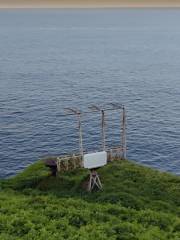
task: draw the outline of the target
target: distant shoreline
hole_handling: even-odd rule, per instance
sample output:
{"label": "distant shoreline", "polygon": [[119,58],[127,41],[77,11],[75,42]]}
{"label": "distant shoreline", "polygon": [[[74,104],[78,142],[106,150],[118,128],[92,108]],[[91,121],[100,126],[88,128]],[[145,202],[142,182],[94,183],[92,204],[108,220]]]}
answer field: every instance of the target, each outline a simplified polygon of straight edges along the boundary
{"label": "distant shoreline", "polygon": [[176,6],[56,6],[58,7],[52,6],[30,6],[26,6],[8,7],[4,7],[0,6],[0,10],[9,10],[32,9],[42,9],[48,10],[46,9],[56,10],[61,9],[59,10],[71,9],[77,10],[80,9],[93,9],[91,10],[98,9],[114,9],[112,10],[119,9],[171,9],[173,10],[180,9],[180,5]]}

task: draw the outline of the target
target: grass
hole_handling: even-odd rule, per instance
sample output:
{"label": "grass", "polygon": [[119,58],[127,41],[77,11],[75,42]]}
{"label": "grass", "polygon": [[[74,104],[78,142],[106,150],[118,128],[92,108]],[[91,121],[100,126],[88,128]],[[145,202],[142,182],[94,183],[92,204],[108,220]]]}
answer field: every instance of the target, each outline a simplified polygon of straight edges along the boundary
{"label": "grass", "polygon": [[91,193],[86,192],[84,187],[88,176],[88,171],[84,169],[75,170],[67,173],[59,174],[56,178],[49,176],[49,172],[41,160],[24,171],[24,172],[11,179],[0,181],[0,240],[22,239],[29,240],[52,240],[56,239],[79,240],[139,240],[180,240],[180,177],[147,168],[128,161],[116,161],[98,170],[103,186],[103,191],[98,191]]}

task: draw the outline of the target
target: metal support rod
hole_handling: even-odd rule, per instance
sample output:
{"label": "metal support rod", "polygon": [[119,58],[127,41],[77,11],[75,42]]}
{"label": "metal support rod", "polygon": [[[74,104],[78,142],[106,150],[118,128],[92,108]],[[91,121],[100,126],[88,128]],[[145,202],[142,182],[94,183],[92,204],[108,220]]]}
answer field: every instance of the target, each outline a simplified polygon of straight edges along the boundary
{"label": "metal support rod", "polygon": [[93,105],[90,107],[88,108],[96,112],[101,112],[101,127],[102,143],[102,148],[104,152],[106,149],[106,141],[105,126],[105,110],[100,108],[95,105]]}
{"label": "metal support rod", "polygon": [[83,142],[82,131],[81,116],[81,112],[78,110],[70,108],[66,108],[65,110],[69,112],[71,112],[77,116],[78,122],[79,138],[79,150],[81,158],[81,165],[83,168],[83,153],[84,155],[83,146]]}
{"label": "metal support rod", "polygon": [[123,159],[126,159],[126,112],[124,107],[123,106],[122,121],[122,134],[121,138],[122,146],[123,155]]}
{"label": "metal support rod", "polygon": [[77,115],[78,119],[78,123],[79,133],[79,148],[80,154],[82,158],[83,161],[83,155],[84,153],[83,148],[83,144],[82,129],[81,119],[81,115],[79,112]]}
{"label": "metal support rod", "polygon": [[104,110],[101,110],[102,118],[102,147],[104,152],[106,149],[106,142],[105,127],[105,114]]}
{"label": "metal support rod", "polygon": [[[116,111],[120,109],[123,109],[123,105],[115,104],[116,103],[111,103],[107,105],[109,105],[112,107],[109,107],[104,108],[103,106],[103,110],[106,111]],[[71,116],[76,114],[77,112],[78,111],[71,108],[65,108],[65,111],[68,113],[64,114],[58,114],[58,117]],[[93,109],[94,112],[102,110],[100,108],[94,105],[91,106],[87,108],[91,109],[91,111],[84,111],[80,113],[87,114],[88,114],[92,112]]]}
{"label": "metal support rod", "polygon": [[[105,112],[107,111],[111,111],[116,110],[114,111],[122,110],[121,127],[121,139],[120,143],[122,154],[122,156],[125,160],[126,156],[126,112],[124,106],[116,103],[110,103],[111,108],[103,108],[103,109],[95,105],[90,106],[89,109],[93,112],[100,112],[101,114],[101,127],[102,143],[102,147],[103,151],[106,151],[106,141],[105,122]],[[82,114],[91,113],[88,111],[86,111],[82,113],[78,110],[70,108],[66,108],[67,113],[68,112],[66,115],[76,115],[78,120],[79,139],[79,149],[80,155],[82,158],[83,161],[84,150],[83,149],[83,140],[82,127],[81,118]],[[81,162],[81,165],[83,165],[83,162]]]}

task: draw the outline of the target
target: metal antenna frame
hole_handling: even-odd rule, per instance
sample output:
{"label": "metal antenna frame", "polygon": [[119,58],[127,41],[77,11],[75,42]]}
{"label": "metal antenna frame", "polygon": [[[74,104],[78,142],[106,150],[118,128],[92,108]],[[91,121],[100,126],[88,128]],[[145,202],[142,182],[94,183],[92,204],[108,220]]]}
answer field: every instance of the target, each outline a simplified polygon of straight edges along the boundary
{"label": "metal antenna frame", "polygon": [[72,113],[77,116],[78,121],[79,137],[79,147],[80,155],[82,158],[83,159],[84,152],[83,147],[83,140],[82,127],[81,116],[81,112],[79,110],[70,108],[66,108],[64,109],[67,113],[68,112]]}
{"label": "metal antenna frame", "polygon": [[123,107],[123,105],[122,104],[114,103],[109,103],[108,105],[112,106],[114,109],[115,110],[122,109]]}
{"label": "metal antenna frame", "polygon": [[[105,125],[106,127],[105,118],[105,112],[108,111],[118,110],[122,110],[122,116],[120,122],[121,129],[120,136],[121,136],[120,141],[120,145],[122,148],[122,154],[123,159],[126,159],[126,146],[127,148],[126,141],[126,111],[124,105],[123,105],[116,103],[110,103],[106,105],[108,105],[112,107],[102,108],[101,108],[95,105],[88,107],[91,111],[92,112],[101,112],[101,116],[102,136],[102,147],[104,152],[106,149],[106,140]],[[79,147],[80,155],[82,158],[83,160],[84,151],[83,146],[83,142],[82,125],[81,118],[82,114],[86,114],[91,112],[89,111],[80,112],[79,110],[72,108],[65,108],[65,111],[68,113],[65,115],[76,115],[78,120],[79,138]]]}
{"label": "metal antenna frame", "polygon": [[126,111],[124,106],[123,107],[122,123],[122,137],[121,142],[122,140],[123,154],[123,158],[126,159],[127,144],[126,143]]}
{"label": "metal antenna frame", "polygon": [[126,143],[126,111],[124,105],[116,103],[110,103],[109,105],[113,107],[115,111],[116,110],[122,110],[122,116],[120,121],[121,129],[120,135],[121,137],[120,145],[122,145],[123,159],[126,159],[126,146],[127,148]]}
{"label": "metal antenna frame", "polygon": [[102,137],[102,148],[104,152],[106,149],[106,141],[105,126],[105,113],[104,109],[102,109],[95,105],[93,105],[88,108],[90,109],[97,112],[101,112],[101,121],[102,133],[101,131]]}

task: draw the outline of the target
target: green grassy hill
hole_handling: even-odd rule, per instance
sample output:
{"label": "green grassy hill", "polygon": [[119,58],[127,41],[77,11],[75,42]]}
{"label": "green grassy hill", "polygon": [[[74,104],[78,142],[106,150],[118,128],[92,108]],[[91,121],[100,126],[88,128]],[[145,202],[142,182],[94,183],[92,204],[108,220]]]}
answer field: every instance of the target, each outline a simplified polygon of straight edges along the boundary
{"label": "green grassy hill", "polygon": [[17,240],[21,239],[28,240],[59,240],[63,239],[70,240],[138,240],[180,240],[180,177],[174,176],[170,174],[159,172],[136,164],[128,161],[116,161],[104,167],[98,171],[100,175],[103,185],[103,191],[99,191],[91,193],[85,191],[85,187],[88,175],[88,171],[83,169],[61,174],[56,178],[50,176],[47,169],[40,160],[39,162],[29,167],[22,173],[11,179],[0,182],[0,240]]}

